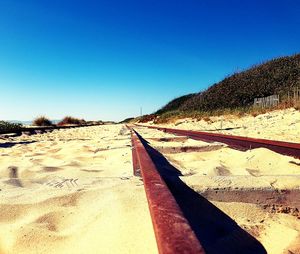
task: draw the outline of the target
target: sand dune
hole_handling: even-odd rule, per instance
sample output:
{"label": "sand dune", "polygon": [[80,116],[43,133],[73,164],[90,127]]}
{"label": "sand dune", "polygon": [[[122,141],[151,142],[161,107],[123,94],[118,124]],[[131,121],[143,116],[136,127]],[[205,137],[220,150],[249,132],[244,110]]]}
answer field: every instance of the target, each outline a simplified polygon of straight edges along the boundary
{"label": "sand dune", "polygon": [[181,119],[177,120],[173,123],[167,124],[159,124],[162,126],[173,128],[208,131],[217,132],[227,134],[261,138],[279,140],[294,142],[300,142],[300,111],[293,109],[287,109],[283,110],[278,110],[259,115],[255,117],[251,115],[240,117],[228,115],[222,116],[209,117],[209,119],[199,121],[195,119]]}
{"label": "sand dune", "polygon": [[132,176],[132,169],[130,139],[128,131],[122,126],[117,126],[88,127],[77,129],[57,130],[50,133],[2,139],[0,145],[0,245],[0,253],[143,253],[146,248],[151,253],[157,253],[156,245],[147,203],[142,183],[139,179]]}

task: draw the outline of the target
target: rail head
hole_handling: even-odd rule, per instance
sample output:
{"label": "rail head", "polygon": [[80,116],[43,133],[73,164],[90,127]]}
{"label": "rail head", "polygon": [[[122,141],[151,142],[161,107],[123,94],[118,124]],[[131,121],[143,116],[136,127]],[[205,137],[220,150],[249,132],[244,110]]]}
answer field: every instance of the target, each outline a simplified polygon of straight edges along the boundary
{"label": "rail head", "polygon": [[204,254],[205,252],[199,241],[180,208],[164,181],[160,175],[142,142],[135,131],[131,128],[132,134],[132,141],[136,154],[144,184],[145,191],[152,220],[159,253],[163,254],[186,253]]}

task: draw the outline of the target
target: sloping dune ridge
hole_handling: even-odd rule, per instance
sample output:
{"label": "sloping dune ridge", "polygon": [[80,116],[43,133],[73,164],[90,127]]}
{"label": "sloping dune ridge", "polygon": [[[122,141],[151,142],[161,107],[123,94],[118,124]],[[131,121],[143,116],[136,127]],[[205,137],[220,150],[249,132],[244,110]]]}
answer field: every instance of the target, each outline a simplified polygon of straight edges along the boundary
{"label": "sloping dune ridge", "polygon": [[143,184],[139,179],[132,176],[132,164],[129,132],[121,125],[112,125],[63,130],[58,130],[45,134],[5,138],[0,139],[0,254],[31,253],[143,253],[146,248],[151,253],[156,253],[157,249]]}

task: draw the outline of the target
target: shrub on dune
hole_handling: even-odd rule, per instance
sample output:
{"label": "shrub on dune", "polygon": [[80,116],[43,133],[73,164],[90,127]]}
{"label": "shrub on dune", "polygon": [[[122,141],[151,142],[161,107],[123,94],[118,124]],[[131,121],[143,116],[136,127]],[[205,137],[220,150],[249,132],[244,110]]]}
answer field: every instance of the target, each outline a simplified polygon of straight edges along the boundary
{"label": "shrub on dune", "polygon": [[145,123],[150,121],[154,121],[155,120],[157,116],[154,114],[150,114],[148,115],[144,115],[139,118],[138,122],[141,123]]}
{"label": "shrub on dune", "polygon": [[0,132],[3,131],[16,131],[22,128],[22,124],[11,123],[4,121],[0,121]]}
{"label": "shrub on dune", "polygon": [[59,126],[68,125],[82,125],[86,123],[87,122],[83,119],[80,119],[69,116],[67,116],[63,118],[58,124]]}
{"label": "shrub on dune", "polygon": [[44,116],[40,116],[41,117],[37,117],[35,120],[34,118],[33,125],[36,126],[51,126],[53,125],[51,121],[49,119]]}

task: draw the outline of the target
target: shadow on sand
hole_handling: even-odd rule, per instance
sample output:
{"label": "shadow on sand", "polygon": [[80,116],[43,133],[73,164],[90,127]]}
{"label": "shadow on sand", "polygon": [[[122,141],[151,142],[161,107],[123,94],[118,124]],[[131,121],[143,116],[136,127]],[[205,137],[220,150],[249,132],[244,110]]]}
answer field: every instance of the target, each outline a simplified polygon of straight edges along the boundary
{"label": "shadow on sand", "polygon": [[16,145],[24,145],[34,143],[37,141],[23,141],[21,142],[10,142],[0,143],[0,148],[8,148],[12,147]]}
{"label": "shadow on sand", "polygon": [[215,206],[206,199],[185,184],[179,177],[181,175],[180,171],[170,164],[161,153],[149,146],[148,142],[138,135],[148,152],[156,166],[169,188],[190,224],[200,242],[205,250],[207,254],[216,254],[214,253],[231,254],[235,253],[238,254],[265,254],[267,253],[261,243],[240,227],[237,224],[237,223]]}

